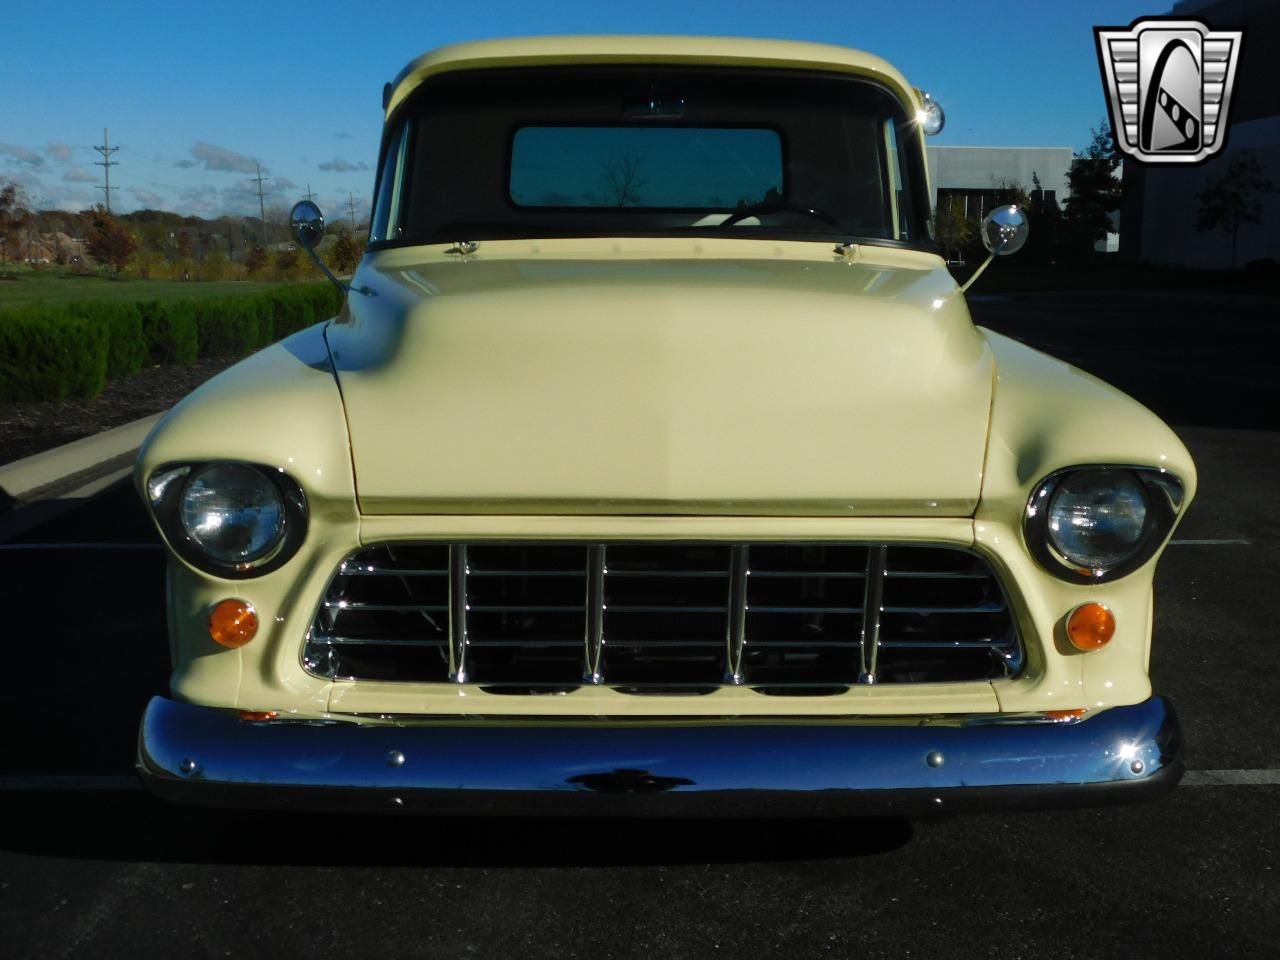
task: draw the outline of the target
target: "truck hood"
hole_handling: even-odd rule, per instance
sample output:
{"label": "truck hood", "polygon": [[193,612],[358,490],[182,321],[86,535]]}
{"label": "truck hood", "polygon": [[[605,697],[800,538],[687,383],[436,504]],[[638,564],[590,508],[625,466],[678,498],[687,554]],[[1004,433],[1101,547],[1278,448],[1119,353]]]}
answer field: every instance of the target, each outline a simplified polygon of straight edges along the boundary
{"label": "truck hood", "polygon": [[[452,256],[439,247],[384,251],[365,259],[343,315],[326,330],[347,415],[360,508],[366,514],[687,514],[879,516],[967,516],[976,506],[981,483],[993,377],[993,357],[938,259],[920,253],[862,247],[853,257],[811,252],[819,245],[732,241],[734,251],[751,248],[755,256],[714,258],[699,244],[700,255],[659,257],[618,247],[608,256],[549,255],[538,248]],[[786,255],[785,246],[804,248],[806,256]]]}

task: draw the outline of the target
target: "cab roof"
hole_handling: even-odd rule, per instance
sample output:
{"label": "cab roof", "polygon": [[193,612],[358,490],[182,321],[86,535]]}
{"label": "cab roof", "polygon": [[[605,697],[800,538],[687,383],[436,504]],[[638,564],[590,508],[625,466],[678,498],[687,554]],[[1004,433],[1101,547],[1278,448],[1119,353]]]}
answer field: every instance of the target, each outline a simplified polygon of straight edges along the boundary
{"label": "cab roof", "polygon": [[913,113],[920,107],[920,96],[895,67],[877,56],[852,48],[802,41],[724,37],[641,35],[569,35],[482,40],[445,46],[426,53],[410,62],[390,84],[385,106],[386,118],[427,78],[450,71],[566,64],[599,65],[635,63],[754,67],[842,72],[868,77],[884,83]]}

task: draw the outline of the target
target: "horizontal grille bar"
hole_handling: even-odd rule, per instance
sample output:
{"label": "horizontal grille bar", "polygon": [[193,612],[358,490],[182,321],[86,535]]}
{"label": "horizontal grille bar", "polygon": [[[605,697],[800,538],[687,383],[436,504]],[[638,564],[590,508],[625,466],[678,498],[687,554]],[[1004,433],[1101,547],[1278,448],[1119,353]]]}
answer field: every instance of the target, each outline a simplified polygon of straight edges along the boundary
{"label": "horizontal grille bar", "polygon": [[302,660],[309,671],[325,677],[471,684],[485,689],[561,691],[599,683],[627,693],[708,692],[724,684],[743,685],[771,695],[837,693],[858,684],[987,680],[1013,675],[1022,668],[1022,650],[1003,591],[989,565],[977,554],[953,547],[852,543],[624,543],[516,542],[463,544],[397,543],[366,548],[345,559],[329,584],[306,642]]}

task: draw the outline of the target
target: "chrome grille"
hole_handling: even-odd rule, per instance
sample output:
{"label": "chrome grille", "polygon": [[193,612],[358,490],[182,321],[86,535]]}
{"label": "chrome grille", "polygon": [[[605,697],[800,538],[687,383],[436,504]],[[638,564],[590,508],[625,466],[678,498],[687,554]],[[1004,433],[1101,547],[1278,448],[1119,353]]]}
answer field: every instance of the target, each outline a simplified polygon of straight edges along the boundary
{"label": "chrome grille", "polygon": [[346,558],[330,583],[307,638],[302,659],[308,671],[323,677],[472,684],[496,693],[546,692],[599,683],[626,693],[706,693],[726,684],[744,685],[765,694],[798,695],[842,692],[859,683],[916,683],[993,679],[1018,673],[1023,658],[1014,623],[998,581],[982,557],[962,549],[930,546],[832,543],[398,543],[366,548]]}

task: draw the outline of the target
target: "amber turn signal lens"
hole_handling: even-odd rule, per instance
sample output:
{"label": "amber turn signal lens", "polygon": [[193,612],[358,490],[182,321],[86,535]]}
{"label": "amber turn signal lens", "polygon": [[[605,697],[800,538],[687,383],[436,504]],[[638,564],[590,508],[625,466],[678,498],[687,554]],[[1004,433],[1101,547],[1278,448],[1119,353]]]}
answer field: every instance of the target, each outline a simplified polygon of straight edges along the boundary
{"label": "amber turn signal lens", "polygon": [[1044,715],[1049,719],[1060,722],[1072,721],[1081,718],[1088,712],[1086,708],[1073,708],[1075,709],[1055,710],[1046,711]]}
{"label": "amber turn signal lens", "polygon": [[213,609],[209,618],[209,633],[212,639],[219,644],[231,648],[239,648],[250,642],[256,634],[258,627],[258,618],[251,604],[241,600],[228,599],[220,602]]}
{"label": "amber turn signal lens", "polygon": [[248,722],[261,722],[274,719],[278,716],[278,712],[274,710],[264,711],[257,711],[241,710],[239,714],[241,720]]}
{"label": "amber turn signal lens", "polygon": [[1096,602],[1083,604],[1071,613],[1067,623],[1067,634],[1072,645],[1078,649],[1086,652],[1100,649],[1111,640],[1116,628],[1115,617],[1105,605]]}

